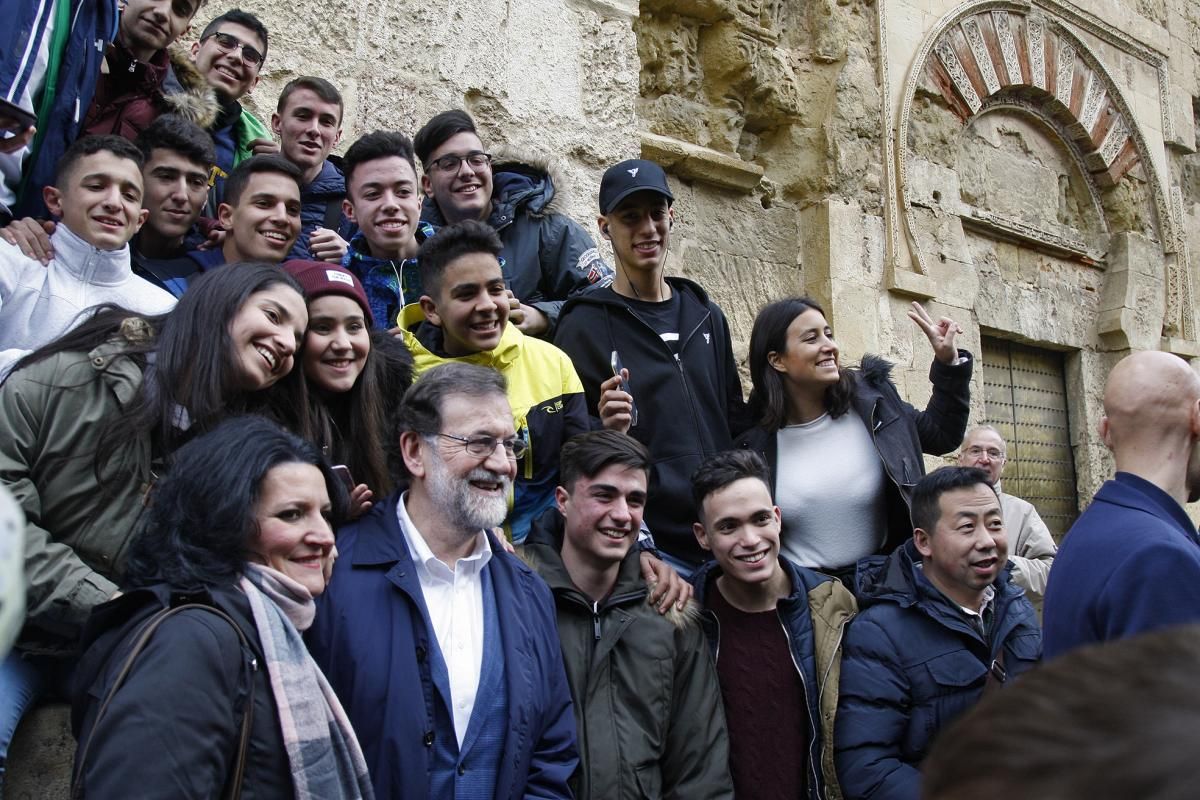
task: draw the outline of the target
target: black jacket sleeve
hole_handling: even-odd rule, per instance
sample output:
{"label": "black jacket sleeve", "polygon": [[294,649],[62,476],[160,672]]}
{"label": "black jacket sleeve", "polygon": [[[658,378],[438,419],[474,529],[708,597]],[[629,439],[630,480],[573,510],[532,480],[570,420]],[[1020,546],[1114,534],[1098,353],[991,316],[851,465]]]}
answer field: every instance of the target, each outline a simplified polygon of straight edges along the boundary
{"label": "black jacket sleeve", "polygon": [[[226,620],[204,610],[189,610],[164,622],[141,652],[102,720],[91,729],[88,753],[81,769],[83,796],[91,800],[129,797],[132,789],[141,800],[207,800],[218,797],[235,762],[242,717],[238,699],[245,661],[239,637]],[[100,678],[79,701],[89,704],[83,728],[86,732],[126,655],[127,647],[118,648]]]}
{"label": "black jacket sleeve", "polygon": [[923,452],[930,455],[940,455],[953,451],[961,444],[968,422],[970,407],[970,387],[974,358],[968,351],[959,350],[960,363],[949,367],[934,359],[930,369],[930,375],[933,391],[925,410],[916,414],[916,424]]}
{"label": "black jacket sleeve", "polygon": [[563,306],[568,296],[583,290],[612,274],[611,268],[605,263],[592,239],[582,227],[572,219],[562,214],[552,214],[542,219],[538,254],[541,272],[540,297],[530,304],[546,315],[550,325],[543,338],[552,339]]}

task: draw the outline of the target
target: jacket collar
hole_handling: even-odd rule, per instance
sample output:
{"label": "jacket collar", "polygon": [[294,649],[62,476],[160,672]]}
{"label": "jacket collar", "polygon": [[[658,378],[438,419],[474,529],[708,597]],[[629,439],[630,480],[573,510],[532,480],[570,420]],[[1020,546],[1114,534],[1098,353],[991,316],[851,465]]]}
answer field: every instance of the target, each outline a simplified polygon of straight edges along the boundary
{"label": "jacket collar", "polygon": [[156,51],[148,62],[139,61],[118,39],[113,41],[109,48],[105,62],[108,72],[118,80],[123,80],[128,76],[133,75],[138,85],[158,90],[167,74],[169,63],[168,52],[164,49]]}
{"label": "jacket collar", "polygon": [[[522,557],[546,582],[555,594],[572,592],[586,598],[574,583],[561,557],[561,551],[565,530],[565,521],[561,513],[555,508],[549,508],[534,520],[520,553]],[[609,598],[625,598],[630,595],[646,596],[648,590],[641,577],[640,564],[640,549],[634,544],[622,562],[615,582],[609,594]]]}
{"label": "jacket collar", "polygon": [[302,200],[321,198],[332,196],[340,196],[345,194],[345,181],[341,172],[330,159],[326,159],[322,165],[321,170],[313,181],[301,188]]}
{"label": "jacket collar", "polygon": [[95,248],[77,235],[61,222],[51,236],[51,242],[55,252],[54,261],[69,274],[83,282],[100,286],[117,286],[133,277],[128,243],[118,250],[107,251]]}
{"label": "jacket collar", "polygon": [[[791,589],[788,595],[778,601],[778,606],[786,606],[788,611],[800,605],[807,606],[809,593],[820,584],[835,579],[797,566],[781,555],[777,557],[780,565],[788,577]],[[705,604],[705,597],[710,590],[709,585],[724,573],[720,565],[716,560],[710,560],[695,571],[691,579],[695,591],[694,599],[702,608]]]}
{"label": "jacket collar", "polygon": [[[941,593],[916,567],[921,559],[914,542],[910,539],[886,558],[870,558],[860,562],[858,596],[861,610],[877,602],[892,602],[904,608],[918,608],[940,624],[979,638],[978,632],[969,625],[960,609]],[[994,643],[1001,642],[1019,621],[1016,615],[1007,613],[1014,602],[1024,599],[1024,591],[1011,582],[1011,561],[992,584],[994,591],[994,627],[988,638]]]}
{"label": "jacket collar", "polygon": [[[1112,480],[1105,483],[1097,494],[1097,498],[1138,511],[1150,513],[1174,525],[1194,542],[1200,543],[1195,525],[1176,500],[1156,485],[1135,474],[1126,472],[1117,472]],[[1148,506],[1146,500],[1151,501]]]}
{"label": "jacket collar", "polygon": [[440,347],[440,336],[432,340],[421,333],[421,323],[427,321],[424,312],[417,302],[404,307],[399,315],[402,339],[413,355],[415,368],[418,375],[433,366],[450,361],[455,361],[480,365],[504,372],[519,358],[523,348],[524,335],[512,322],[507,321],[499,344],[491,350],[455,357],[442,355],[434,351]]}
{"label": "jacket collar", "polygon": [[[369,245],[361,229],[353,235],[348,246],[347,257],[343,262],[343,266],[349,268],[362,278],[366,271],[381,266],[394,266],[399,267],[407,263],[417,261],[416,257],[409,259],[396,260],[377,257],[370,253]],[[427,221],[421,220],[417,226],[415,237],[419,245],[435,234],[436,230],[434,226]]]}

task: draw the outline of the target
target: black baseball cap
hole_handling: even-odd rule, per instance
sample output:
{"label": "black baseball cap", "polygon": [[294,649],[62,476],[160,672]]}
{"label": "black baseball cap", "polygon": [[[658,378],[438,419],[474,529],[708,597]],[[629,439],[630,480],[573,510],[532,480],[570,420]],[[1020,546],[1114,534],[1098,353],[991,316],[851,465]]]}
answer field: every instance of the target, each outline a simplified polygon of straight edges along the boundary
{"label": "black baseball cap", "polygon": [[675,199],[669,188],[665,171],[656,162],[640,159],[631,159],[619,163],[606,170],[602,179],[599,192],[599,207],[601,215],[607,215],[625,198],[638,191],[654,191],[666,197],[671,203]]}

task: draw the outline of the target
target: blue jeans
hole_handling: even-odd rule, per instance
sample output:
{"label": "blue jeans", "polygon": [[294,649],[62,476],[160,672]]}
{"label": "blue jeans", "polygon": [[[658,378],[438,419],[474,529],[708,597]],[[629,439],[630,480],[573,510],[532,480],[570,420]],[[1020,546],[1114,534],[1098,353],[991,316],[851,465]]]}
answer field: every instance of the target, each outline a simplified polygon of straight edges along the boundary
{"label": "blue jeans", "polygon": [[14,650],[0,664],[0,799],[3,795],[3,783],[7,753],[16,730],[24,714],[42,695],[47,688],[40,668],[32,662],[24,659]]}

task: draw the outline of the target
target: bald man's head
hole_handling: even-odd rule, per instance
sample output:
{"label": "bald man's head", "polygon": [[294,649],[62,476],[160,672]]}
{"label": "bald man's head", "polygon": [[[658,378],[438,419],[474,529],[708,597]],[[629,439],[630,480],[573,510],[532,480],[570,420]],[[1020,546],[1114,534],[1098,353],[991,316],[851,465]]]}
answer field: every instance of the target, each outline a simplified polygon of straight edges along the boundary
{"label": "bald man's head", "polygon": [[1101,421],[1100,434],[1118,462],[1117,469],[1126,469],[1122,462],[1141,463],[1145,460],[1171,460],[1182,454],[1178,469],[1186,469],[1190,451],[1200,438],[1200,376],[1183,360],[1166,352],[1142,351],[1131,355],[1120,361],[1110,373],[1104,396],[1105,417]]}

